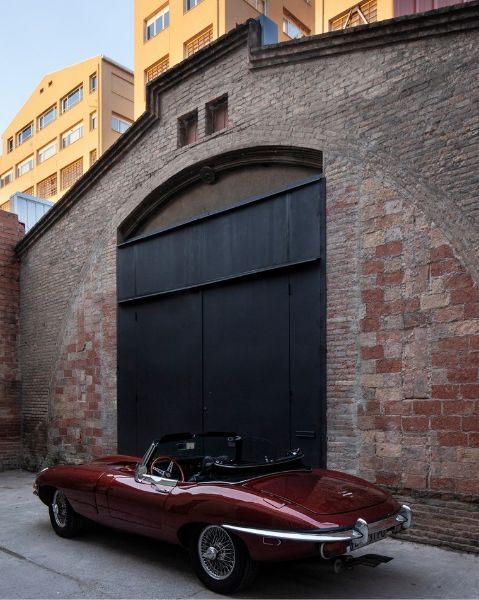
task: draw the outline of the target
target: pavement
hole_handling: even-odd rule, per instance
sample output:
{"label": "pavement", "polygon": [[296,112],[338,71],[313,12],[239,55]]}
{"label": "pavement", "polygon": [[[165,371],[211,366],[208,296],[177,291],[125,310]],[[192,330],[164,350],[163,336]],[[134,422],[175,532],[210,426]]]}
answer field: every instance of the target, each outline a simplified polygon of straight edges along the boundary
{"label": "pavement", "polygon": [[[63,539],[55,535],[50,525],[47,508],[32,493],[33,474],[21,471],[0,472],[0,598],[117,598],[215,598],[219,596],[205,589],[193,573],[187,553],[182,548],[97,527],[76,539]],[[392,561],[374,568],[359,566],[338,575],[334,574],[329,564],[309,561],[271,565],[262,568],[253,586],[234,596],[238,598],[377,598],[432,599],[479,598],[479,556],[397,540],[388,539],[362,550],[363,554],[374,553],[395,557]]]}

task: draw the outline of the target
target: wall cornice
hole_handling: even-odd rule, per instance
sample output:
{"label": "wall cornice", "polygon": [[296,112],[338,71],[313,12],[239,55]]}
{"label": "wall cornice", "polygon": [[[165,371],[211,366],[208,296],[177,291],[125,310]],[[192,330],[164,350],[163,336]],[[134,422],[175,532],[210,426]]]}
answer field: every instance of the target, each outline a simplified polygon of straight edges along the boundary
{"label": "wall cornice", "polygon": [[405,43],[427,38],[469,31],[479,28],[479,1],[475,1],[417,14],[405,16],[347,29],[304,38],[267,46],[251,48],[250,57],[252,68],[256,69],[307,61],[337,55],[365,51],[369,49],[401,43]]}

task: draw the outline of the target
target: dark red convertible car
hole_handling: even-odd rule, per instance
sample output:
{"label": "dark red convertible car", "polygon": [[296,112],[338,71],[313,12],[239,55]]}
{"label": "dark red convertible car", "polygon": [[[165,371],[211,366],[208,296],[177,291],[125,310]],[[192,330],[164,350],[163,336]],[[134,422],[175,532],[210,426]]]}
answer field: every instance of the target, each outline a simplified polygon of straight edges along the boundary
{"label": "dark red convertible car", "polygon": [[88,521],[182,545],[189,549],[196,573],[205,585],[216,592],[231,593],[247,585],[255,575],[255,562],[280,561],[316,556],[323,559],[337,557],[383,538],[389,533],[410,528],[412,511],[376,486],[354,476],[330,470],[312,469],[304,465],[301,450],[290,451],[283,456],[275,457],[265,442],[241,437],[230,433],[170,435],[152,443],[143,458],[131,456],[110,456],[83,465],[57,466],[45,469],[35,478],[34,491],[48,507],[52,526],[58,536],[69,537],[76,535]]}

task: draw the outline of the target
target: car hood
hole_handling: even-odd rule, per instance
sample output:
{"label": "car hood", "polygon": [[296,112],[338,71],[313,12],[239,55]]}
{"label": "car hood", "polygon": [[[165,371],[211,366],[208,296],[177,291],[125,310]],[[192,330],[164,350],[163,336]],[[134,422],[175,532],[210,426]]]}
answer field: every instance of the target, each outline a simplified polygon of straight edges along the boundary
{"label": "car hood", "polygon": [[268,494],[285,503],[298,505],[313,513],[321,515],[329,515],[352,512],[378,505],[388,500],[391,496],[376,486],[358,478],[337,472],[315,470],[311,472],[300,472],[280,474],[268,476],[248,482],[245,487]]}

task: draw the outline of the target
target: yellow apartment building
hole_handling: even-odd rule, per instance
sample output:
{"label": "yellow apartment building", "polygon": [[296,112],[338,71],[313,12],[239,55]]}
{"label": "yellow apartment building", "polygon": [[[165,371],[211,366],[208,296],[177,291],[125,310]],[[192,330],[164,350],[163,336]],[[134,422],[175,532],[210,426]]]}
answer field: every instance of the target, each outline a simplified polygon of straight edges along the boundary
{"label": "yellow apartment building", "polygon": [[22,192],[56,202],[97,159],[133,122],[133,72],[103,56],[97,56],[77,64],[46,75],[35,89],[3,134],[0,162],[0,208],[6,206],[10,197],[16,192]]}
{"label": "yellow apartment building", "polygon": [[145,110],[145,88],[146,84],[172,66],[193,54],[239,24],[264,14],[278,25],[278,41],[284,41],[300,36],[313,34],[315,25],[315,0],[140,0],[135,0],[134,16],[135,60],[135,119]]}

